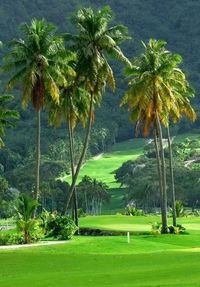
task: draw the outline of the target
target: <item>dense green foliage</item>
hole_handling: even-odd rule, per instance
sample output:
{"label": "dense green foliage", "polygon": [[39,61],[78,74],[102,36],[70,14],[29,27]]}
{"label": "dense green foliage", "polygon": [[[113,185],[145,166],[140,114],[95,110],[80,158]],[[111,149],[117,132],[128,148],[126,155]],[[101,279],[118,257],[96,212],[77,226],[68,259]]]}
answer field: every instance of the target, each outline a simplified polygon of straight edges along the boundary
{"label": "dense green foliage", "polygon": [[24,238],[22,233],[10,232],[9,230],[8,232],[4,231],[2,232],[0,232],[0,245],[4,245],[2,246],[8,245],[12,245],[23,244],[24,242]]}
{"label": "dense green foliage", "polygon": [[[195,41],[192,52],[186,49],[185,42],[181,41],[183,28],[186,28],[185,38],[190,37],[193,30],[192,36],[195,36],[196,28],[194,24],[198,20],[194,12],[194,21],[189,21],[189,15],[195,11],[192,10],[198,11],[199,5],[185,1],[183,6],[175,4],[172,11],[170,2],[164,4],[141,1],[135,1],[130,6],[130,10],[125,13],[120,10],[125,5],[130,5],[129,1],[121,3],[109,3],[117,16],[114,23],[122,23],[128,26],[131,35],[134,35],[134,42],[127,42],[123,48],[127,55],[131,57],[140,51],[140,40],[145,40],[151,37],[166,39],[169,43],[168,47],[181,53],[186,60],[183,65],[191,74],[191,82],[195,86],[197,82],[196,73],[197,68],[194,63],[194,59],[193,55],[196,45]],[[35,127],[35,120],[32,116],[34,112],[30,109],[26,111],[20,111],[21,115],[21,120],[18,124],[17,129],[13,132],[9,132],[6,139],[7,149],[0,151],[2,170],[2,177],[9,181],[9,186],[16,187],[21,191],[31,193],[34,188],[34,177],[33,173],[26,173],[25,170],[32,170],[34,167],[34,158],[33,154],[35,153],[33,131]],[[47,117],[45,113],[42,118],[43,125],[42,140],[42,183],[41,187],[42,191],[41,198],[42,202],[42,206],[53,210],[57,208],[61,210],[63,200],[66,196],[67,186],[60,188],[61,185],[55,180],[65,173],[69,171],[69,156],[65,151],[67,143],[65,128],[62,127],[58,130],[47,128]],[[132,127],[128,124],[127,117],[123,111],[118,109],[119,99],[125,89],[125,84],[121,79],[121,66],[114,64],[114,70],[117,76],[117,81],[118,87],[116,95],[112,95],[110,91],[106,91],[107,94],[101,108],[97,112],[96,123],[92,131],[90,150],[93,153],[104,151],[116,141],[132,136]],[[23,1],[17,4],[16,13],[13,17],[12,23],[8,23],[6,36],[2,32],[2,41],[7,40],[21,33],[19,29],[17,31],[17,25],[24,20],[30,23],[30,18],[34,16],[44,16],[49,20],[57,24],[60,31],[74,31],[69,19],[64,20],[65,16],[69,16],[79,4],[75,1],[70,4],[59,1],[56,4],[51,1],[52,5],[50,9],[45,9],[45,2],[37,1],[30,3]],[[80,151],[83,137],[82,132],[78,129],[76,137],[78,138],[77,145],[77,150]],[[10,12],[7,5],[3,3],[1,7],[5,19]],[[182,122],[175,131],[188,129],[189,125],[184,122]],[[17,102],[16,100],[15,107],[19,108],[19,91],[15,91]],[[184,15],[187,8],[187,14],[184,24],[180,18]],[[85,6],[93,5],[89,0],[82,3]],[[106,3],[100,0],[96,6],[101,7]],[[163,17],[162,12],[164,8],[167,17]],[[173,39],[176,34],[176,41]],[[152,11],[152,7],[157,8]],[[56,152],[53,155],[52,150]],[[114,177],[110,174],[110,178]]]}
{"label": "dense green foliage", "polygon": [[63,216],[55,212],[53,213],[48,213],[47,211],[43,211],[42,215],[41,216],[43,224],[42,225],[44,229],[45,235],[48,237],[54,238],[60,240],[67,240],[71,239],[73,235],[76,231],[77,230],[77,226],[76,226],[71,218],[67,216]]}
{"label": "dense green foliage", "polygon": [[[190,79],[197,90],[198,97],[198,88],[199,74],[198,72],[199,62],[196,56],[198,53],[198,29],[200,4],[189,0],[185,0],[181,6],[179,2],[175,2],[171,0],[164,3],[160,2],[140,0],[130,1],[109,1],[101,0],[96,3],[92,1],[85,0],[81,2],[74,0],[69,3],[63,0],[55,1],[56,0],[44,1],[22,1],[18,0],[14,3],[10,0],[5,3],[1,3],[0,10],[2,16],[0,20],[2,40],[7,40],[19,34],[18,26],[25,21],[29,22],[31,18],[36,17],[41,18],[43,17],[59,26],[60,31],[72,30],[72,26],[68,20],[69,16],[80,6],[96,6],[101,7],[104,5],[110,5],[116,16],[114,21],[127,25],[130,33],[134,40],[126,44],[124,48],[130,58],[138,53],[141,48],[140,41],[152,38],[160,38],[166,40],[169,44],[169,49],[180,53],[183,57],[185,62],[184,67],[189,74]],[[116,108],[119,102],[124,84],[121,86],[122,80],[118,79],[121,87],[117,90],[117,95],[108,94],[104,101],[103,105],[97,116],[99,124],[112,129],[113,124],[120,131],[119,136],[121,138],[130,137],[132,132],[131,127],[126,121],[127,116],[123,112]],[[100,119],[103,110],[104,120]],[[106,118],[110,119],[109,123]]]}
{"label": "dense green foliage", "polygon": [[[184,61],[184,67],[189,74],[189,78],[196,89],[198,99],[198,82],[199,78],[198,71],[198,59],[195,58],[198,53],[198,20],[199,22],[198,12],[200,8],[200,4],[186,0],[182,6],[169,0],[165,3],[152,1],[138,0],[133,2],[121,0],[117,2],[100,0],[95,6],[101,7],[106,4],[110,5],[116,15],[115,22],[122,23],[128,26],[130,34],[134,40],[124,44],[124,49],[129,57],[136,55],[140,51],[141,47],[140,41],[148,39],[151,37],[165,39],[169,44],[170,49],[183,55]],[[40,18],[44,16],[49,21],[53,22],[59,26],[59,31],[72,31],[72,26],[68,19],[71,14],[75,12],[76,8],[81,6],[79,2],[74,0],[69,3],[63,0],[39,1],[21,1],[17,0],[13,4],[11,0],[0,4],[0,11],[2,16],[0,20],[2,41],[10,39],[19,34],[18,26],[25,21],[30,22],[31,18],[36,17]],[[97,112],[96,121],[96,127],[99,129],[106,128],[108,131],[107,144],[112,143],[116,137],[121,140],[131,137],[133,133],[131,125],[127,121],[127,115],[117,107],[125,87],[124,81],[120,79],[121,75],[117,66],[116,69],[118,77],[117,82],[119,86],[115,95],[108,91],[103,103],[102,108]],[[13,142],[22,144],[22,134],[29,134],[34,127],[34,122],[33,111],[21,111],[21,120],[17,128],[17,137],[10,133],[7,139],[9,146],[13,148]],[[44,118],[43,123],[44,129],[42,134],[42,138],[48,139],[48,142],[54,142],[56,137],[54,130],[46,130],[47,122]],[[34,141],[33,137],[23,136],[24,148],[25,154]],[[94,152],[101,150],[101,146],[96,140],[92,144]],[[188,130],[189,124],[185,122],[179,125],[179,130]],[[94,2],[85,0],[81,2],[83,6],[94,6]],[[58,136],[65,140],[65,132],[61,129]],[[189,47],[188,48],[188,43],[192,43]],[[17,97],[19,100],[19,93]]]}
{"label": "dense green foliage", "polygon": [[[137,207],[142,208],[147,212],[155,212],[160,205],[159,185],[158,180],[155,152],[152,141],[144,147],[144,155],[140,156],[137,160],[131,160],[124,162],[122,166],[115,171],[115,175],[116,181],[122,185],[127,187],[124,199],[126,204],[131,204]],[[194,209],[199,207],[200,198],[199,187],[199,141],[197,138],[192,140],[188,139],[179,143],[177,138],[173,143],[172,147],[173,147],[174,160],[176,164],[174,166],[174,175],[176,195],[177,200],[183,201],[184,206],[192,207]],[[165,152],[167,172],[167,180],[170,176],[169,165],[169,154],[166,145],[165,147]],[[172,203],[171,191],[169,182],[167,189],[169,199],[168,201],[170,207]],[[184,178],[184,181],[181,179]]]}

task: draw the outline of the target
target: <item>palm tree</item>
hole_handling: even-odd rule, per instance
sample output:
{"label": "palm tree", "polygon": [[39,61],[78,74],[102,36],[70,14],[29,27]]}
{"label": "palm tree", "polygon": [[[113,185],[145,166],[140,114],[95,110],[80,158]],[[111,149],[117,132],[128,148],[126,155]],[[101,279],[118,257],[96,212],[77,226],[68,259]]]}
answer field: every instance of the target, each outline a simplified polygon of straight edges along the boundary
{"label": "palm tree", "polygon": [[55,36],[55,27],[51,24],[47,23],[45,19],[39,20],[33,19],[30,25],[26,24],[26,23],[21,26],[24,38],[22,39],[15,39],[9,42],[9,47],[10,49],[5,58],[4,71],[11,71],[13,74],[8,83],[8,88],[14,88],[19,82],[22,90],[22,106],[26,107],[31,100],[33,106],[37,113],[37,129],[36,152],[36,185],[34,197],[37,201],[39,197],[40,181],[40,115],[45,103],[45,98],[49,92],[54,101],[58,103],[59,101],[59,90],[56,81],[64,83],[65,80],[61,72],[61,68],[60,67],[65,65],[65,60],[63,56],[64,45],[62,39]]}
{"label": "palm tree", "polygon": [[[74,177],[76,164],[75,160],[74,149],[74,130],[79,123],[81,123],[83,127],[85,126],[88,114],[89,100],[88,93],[84,89],[80,88],[74,89],[74,82],[72,81],[67,88],[62,89],[60,95],[60,102],[58,106],[52,100],[49,105],[49,121],[51,125],[60,126],[61,122],[65,122],[67,126],[69,142],[69,148],[71,168],[71,172],[72,178]],[[76,225],[78,226],[78,214],[77,210],[78,208],[76,190],[74,190],[73,199],[73,208],[72,216],[74,220]]]}
{"label": "palm tree", "polygon": [[77,53],[77,61],[76,70],[77,76],[76,83],[82,83],[84,88],[89,94],[90,105],[89,109],[83,150],[74,175],[65,207],[65,212],[66,212],[73,194],[74,189],[83,161],[84,161],[88,145],[94,114],[94,104],[100,104],[102,97],[104,91],[107,83],[108,83],[114,92],[115,88],[115,82],[113,72],[107,60],[107,55],[111,56],[118,60],[130,65],[129,60],[124,55],[118,45],[124,40],[128,39],[126,26],[118,25],[112,27],[108,27],[112,17],[112,11],[108,6],[103,8],[95,13],[91,8],[79,10],[73,20],[76,23],[79,33],[78,35],[65,34],[64,37],[67,42],[72,43],[71,46]]}
{"label": "palm tree", "polygon": [[36,224],[36,220],[34,219],[32,219],[32,215],[37,207],[38,205],[38,201],[28,197],[27,195],[20,195],[19,199],[18,200],[16,208],[17,218],[17,227],[19,230],[19,231],[23,232],[24,236],[24,242],[26,243],[30,243],[31,241],[31,236],[34,231]]}
{"label": "palm tree", "polygon": [[77,187],[78,191],[78,196],[81,203],[81,207],[83,208],[86,213],[95,215],[101,214],[102,203],[109,202],[110,198],[110,194],[108,192],[108,186],[103,182],[97,181],[95,178],[93,179],[88,176],[84,176],[81,181]]}
{"label": "palm tree", "polygon": [[[151,126],[155,131],[155,145],[157,158],[161,203],[162,229],[162,233],[168,233],[167,218],[167,209],[166,176],[162,129],[162,125],[167,127],[169,122],[169,115],[175,121],[179,119],[181,114],[185,112],[189,103],[188,94],[191,90],[187,82],[183,83],[180,83],[180,72],[177,66],[181,62],[181,58],[178,54],[173,54],[166,50],[166,42],[159,40],[158,41],[151,39],[147,44],[143,44],[145,51],[140,57],[136,58],[131,68],[127,68],[126,72],[128,76],[132,77],[129,83],[131,87],[125,95],[121,104],[128,104],[128,108],[131,113],[130,116],[131,121],[136,122],[136,131],[141,124],[142,126],[143,135],[148,136]],[[190,109],[189,113],[194,113],[194,111]],[[158,143],[157,139],[159,139],[159,148]]]}
{"label": "palm tree", "polygon": [[13,97],[14,96],[2,94],[4,95],[0,95],[0,147],[1,149],[4,145],[4,141],[3,143],[2,135],[3,137],[5,132],[4,133],[5,128],[10,127],[14,127],[14,123],[13,120],[15,120],[19,118],[19,115],[17,111],[12,110],[7,107],[9,103],[13,100]]}
{"label": "palm tree", "polygon": [[[173,122],[176,123],[179,119],[180,121],[181,116],[186,116],[189,120],[193,121],[196,119],[196,115],[190,103],[189,98],[190,97],[194,96],[194,94],[193,90],[186,79],[184,72],[177,66],[179,65],[181,61],[180,60],[178,64],[174,63],[175,64],[173,68],[170,83],[173,90],[171,91],[176,99],[176,100],[178,104],[179,113],[174,114],[172,109],[171,117]],[[172,145],[172,141],[170,136],[170,132],[169,125],[168,123],[167,130],[167,136],[169,155],[169,164],[170,176],[171,184],[172,204],[173,226],[177,226],[176,217],[176,201],[175,188],[174,179],[173,164]]]}

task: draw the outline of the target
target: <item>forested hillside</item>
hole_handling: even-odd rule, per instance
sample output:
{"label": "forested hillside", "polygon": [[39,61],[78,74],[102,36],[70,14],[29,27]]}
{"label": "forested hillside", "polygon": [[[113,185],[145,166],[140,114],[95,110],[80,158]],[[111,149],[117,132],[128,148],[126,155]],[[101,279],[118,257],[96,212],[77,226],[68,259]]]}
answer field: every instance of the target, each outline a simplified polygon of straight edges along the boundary
{"label": "forested hillside", "polygon": [[[0,18],[1,40],[5,41],[19,34],[19,26],[22,21],[30,22],[31,18],[35,17],[39,18],[43,17],[57,25],[60,31],[71,31],[72,25],[68,19],[77,8],[91,6],[101,7],[105,5],[110,5],[114,12],[116,22],[126,25],[133,40],[124,44],[124,50],[129,57],[133,57],[139,53],[141,48],[141,40],[146,40],[150,38],[157,38],[165,39],[168,43],[168,48],[182,55],[184,60],[184,69],[188,72],[189,78],[195,88],[197,99],[193,101],[198,103],[198,86],[200,78],[199,72],[200,62],[198,55],[199,51],[199,21],[200,5],[199,1],[187,0],[180,0],[176,1],[170,0],[166,1],[150,0],[131,0],[107,1],[101,0],[95,1],[80,1],[74,0],[70,1],[60,0],[35,0],[31,1],[25,0],[7,0],[0,3]],[[98,111],[97,118],[98,126],[107,128],[116,132],[113,136],[120,140],[131,137],[133,134],[131,126],[127,122],[127,115],[117,107],[126,84],[119,70],[116,66],[116,72],[118,76],[118,88],[115,94],[108,91],[103,103],[101,110]],[[31,120],[27,114],[29,124],[31,121],[32,115]],[[187,129],[187,124],[183,128]]]}
{"label": "forested hillside", "polygon": [[[74,28],[70,21],[70,17],[78,8],[91,6],[95,8],[109,5],[115,14],[114,23],[127,25],[132,40],[126,41],[123,45],[123,51],[130,58],[139,54],[142,48],[141,40],[145,41],[151,38],[167,40],[169,49],[182,55],[184,60],[183,67],[196,91],[196,98],[192,100],[196,110],[199,110],[199,83],[200,77],[199,73],[200,63],[199,56],[200,2],[191,0],[166,1],[150,0],[129,0],[107,1],[101,0],[95,1],[61,0],[15,0],[3,0],[0,5],[0,28],[1,34],[0,39],[4,43],[15,37],[20,37],[19,25],[23,22],[30,22],[33,17],[40,18],[44,17],[58,26],[58,32],[71,32]],[[20,119],[17,123],[15,129],[8,129],[5,136],[6,147],[0,151],[0,170],[11,186],[16,187],[22,191],[31,190],[34,178],[34,174],[30,171],[34,169],[35,144],[35,133],[36,119],[34,110],[30,107],[26,110],[21,109],[19,90],[14,90],[15,100],[12,107],[20,111]],[[127,112],[118,106],[127,86],[127,82],[123,75],[123,66],[118,64],[113,61],[112,66],[115,72],[117,88],[114,94],[108,89],[103,99],[101,107],[97,109],[88,155],[103,152],[111,146],[114,142],[128,139],[134,137],[134,130],[128,119]],[[54,186],[54,179],[69,169],[69,157],[66,146],[67,133],[66,126],[56,129],[49,126],[45,111],[42,115],[42,138],[41,142],[42,160],[41,177],[43,184],[43,189],[48,195],[50,188],[58,189],[61,194],[58,200],[62,199],[62,186]],[[184,120],[177,126],[172,128],[172,133],[183,132],[199,127],[199,118],[195,123],[191,124]],[[82,134],[79,130],[76,135],[76,153],[78,156],[82,143]],[[1,74],[1,90],[4,90],[5,76]],[[3,46],[1,57],[5,50]]]}

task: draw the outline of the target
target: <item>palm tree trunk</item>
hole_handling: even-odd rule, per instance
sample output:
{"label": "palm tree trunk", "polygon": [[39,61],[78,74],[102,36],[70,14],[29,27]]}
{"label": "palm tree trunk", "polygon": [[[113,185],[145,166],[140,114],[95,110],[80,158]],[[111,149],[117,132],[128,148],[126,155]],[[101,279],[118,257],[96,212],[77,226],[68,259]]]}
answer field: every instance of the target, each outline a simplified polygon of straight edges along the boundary
{"label": "palm tree trunk", "polygon": [[85,201],[85,213],[88,213],[88,207],[87,196],[86,191],[84,191]]}
{"label": "palm tree trunk", "polygon": [[[40,110],[38,111],[37,112],[37,125],[36,142],[36,186],[34,195],[34,199],[38,200],[39,199],[40,187],[40,156],[41,158],[40,151],[40,147],[41,129],[41,114]],[[37,216],[36,215],[36,208],[33,213],[33,217]]]}
{"label": "palm tree trunk", "polygon": [[88,119],[88,121],[86,133],[84,144],[82,152],[77,166],[76,171],[72,180],[72,183],[69,190],[69,195],[67,199],[66,203],[64,207],[64,212],[65,214],[67,210],[73,194],[77,179],[83,162],[85,158],[86,153],[88,148],[89,139],[92,125],[93,105],[94,94],[92,93],[91,95],[89,112]]}
{"label": "palm tree trunk", "polygon": [[172,200],[172,204],[173,220],[173,226],[175,226],[177,225],[176,220],[176,206],[175,191],[174,178],[173,165],[173,161],[172,148],[170,135],[169,126],[167,128],[168,147],[169,151],[169,162],[170,174],[171,184]]}
{"label": "palm tree trunk", "polygon": [[154,132],[154,141],[156,153],[157,165],[158,172],[158,176],[160,192],[160,203],[162,218],[162,222],[164,217],[163,210],[163,191],[162,174],[161,165],[159,149],[158,145],[157,134],[157,128]]}
{"label": "palm tree trunk", "polygon": [[156,121],[158,132],[159,139],[160,145],[161,166],[162,176],[163,197],[162,200],[162,228],[161,232],[164,233],[168,233],[168,229],[167,214],[167,201],[166,184],[166,172],[165,161],[163,143],[162,129],[161,127],[160,120],[157,113],[156,114]]}
{"label": "palm tree trunk", "polygon": [[[73,130],[71,126],[71,122],[69,118],[68,121],[68,126],[69,142],[70,158],[71,166],[72,182],[74,177],[75,172],[75,168],[74,153],[74,145],[73,134]],[[77,200],[76,188],[74,188],[73,196],[72,211],[72,217],[74,221],[78,228],[78,223]]]}

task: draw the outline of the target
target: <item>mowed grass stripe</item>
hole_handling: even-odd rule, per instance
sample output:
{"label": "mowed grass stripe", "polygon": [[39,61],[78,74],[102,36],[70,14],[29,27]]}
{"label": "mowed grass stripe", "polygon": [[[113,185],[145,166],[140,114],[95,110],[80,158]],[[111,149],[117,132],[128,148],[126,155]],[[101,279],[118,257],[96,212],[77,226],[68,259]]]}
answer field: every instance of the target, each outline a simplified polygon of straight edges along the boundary
{"label": "mowed grass stripe", "polygon": [[[117,188],[120,186],[115,181],[114,175],[114,171],[121,166],[122,163],[126,161],[131,159],[135,159],[142,154],[144,145],[148,142],[144,139],[133,139],[135,140],[130,140],[114,145],[111,151],[102,155],[102,157],[97,160],[93,159],[88,160],[82,168],[79,176],[78,181],[80,181],[85,174],[91,177],[104,182],[111,188]],[[67,177],[67,180],[70,180],[70,177]]]}
{"label": "mowed grass stripe", "polygon": [[[7,287],[23,287],[27,286],[34,287],[90,287],[94,286],[98,287],[103,286],[111,287],[113,286],[126,287],[177,286],[198,286],[200,277],[199,270],[199,252],[192,252],[181,250],[180,241],[187,240],[186,236],[169,236],[147,237],[141,236],[133,237],[131,243],[127,244],[125,236],[113,237],[77,237],[69,244],[58,246],[49,246],[13,251],[0,252],[0,286]],[[192,235],[190,239],[192,245]]]}

